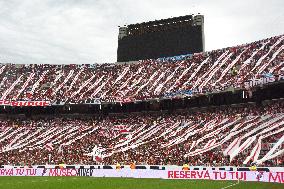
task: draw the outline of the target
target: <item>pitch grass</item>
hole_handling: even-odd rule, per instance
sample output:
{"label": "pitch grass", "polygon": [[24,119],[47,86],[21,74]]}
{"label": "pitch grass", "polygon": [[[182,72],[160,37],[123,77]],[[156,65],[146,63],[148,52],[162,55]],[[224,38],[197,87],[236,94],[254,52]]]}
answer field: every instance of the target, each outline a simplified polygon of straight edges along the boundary
{"label": "pitch grass", "polygon": [[226,187],[230,189],[284,189],[284,184],[267,183],[253,182],[240,182],[238,185],[236,181],[221,181],[199,180],[175,180],[153,179],[142,179],[120,178],[105,178],[83,177],[0,177],[0,188],[3,189],[204,189],[220,189]]}

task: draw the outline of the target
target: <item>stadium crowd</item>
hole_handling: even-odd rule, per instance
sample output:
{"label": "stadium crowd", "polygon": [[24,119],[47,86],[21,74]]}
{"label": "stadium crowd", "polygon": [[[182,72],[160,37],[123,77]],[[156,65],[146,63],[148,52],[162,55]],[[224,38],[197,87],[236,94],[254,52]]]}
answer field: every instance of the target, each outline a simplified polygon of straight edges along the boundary
{"label": "stadium crowd", "polygon": [[[14,118],[0,117],[0,165],[33,165],[66,163],[70,165],[75,164],[117,164],[128,165],[132,162],[138,164],[161,165],[181,165],[185,163],[192,165],[222,166],[229,165],[240,166],[249,164],[256,161],[261,165],[270,166],[284,166],[283,154],[274,155],[284,149],[284,144],[280,142],[284,135],[284,101],[280,100],[261,105],[248,104],[233,106],[215,107],[200,109],[192,109],[173,112],[136,113],[101,116],[79,115],[79,117],[73,116],[60,116],[24,118]],[[274,145],[278,146],[277,150],[272,151]]]}
{"label": "stadium crowd", "polygon": [[181,95],[191,95],[197,93],[203,93],[221,91],[231,87],[245,87],[245,82],[253,79],[268,78],[278,79],[280,77],[284,76],[284,50],[284,35],[274,37],[243,45],[195,54],[182,61],[168,61],[146,60],[135,63],[129,64],[59,65],[34,65],[0,64],[0,92],[1,100],[10,100],[25,101],[29,100],[38,101],[49,101],[52,103],[92,103],[99,101],[118,101],[123,102],[155,98],[174,97]]}

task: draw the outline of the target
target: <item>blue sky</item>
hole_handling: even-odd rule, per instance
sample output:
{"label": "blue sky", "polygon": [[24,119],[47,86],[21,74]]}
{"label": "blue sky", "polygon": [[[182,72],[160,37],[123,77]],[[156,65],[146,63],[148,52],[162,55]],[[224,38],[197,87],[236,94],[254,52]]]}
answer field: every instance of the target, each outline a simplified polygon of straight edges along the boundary
{"label": "blue sky", "polygon": [[207,51],[254,41],[284,33],[284,0],[239,0],[235,1],[225,0],[147,0],[140,1],[128,0],[0,0],[0,62],[8,62],[26,64],[35,63],[42,64],[46,63],[53,64],[73,64],[108,63],[116,61],[117,39],[119,25],[130,24],[153,20],[192,14],[202,13],[205,17],[205,47]]}

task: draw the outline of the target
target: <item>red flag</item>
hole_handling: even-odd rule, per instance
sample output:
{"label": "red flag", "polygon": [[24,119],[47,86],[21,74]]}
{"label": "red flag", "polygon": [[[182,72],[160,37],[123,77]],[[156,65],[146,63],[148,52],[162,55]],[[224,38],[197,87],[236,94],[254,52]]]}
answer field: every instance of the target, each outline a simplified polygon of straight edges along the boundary
{"label": "red flag", "polygon": [[54,149],[52,143],[48,143],[45,145],[45,149],[49,151],[52,151]]}

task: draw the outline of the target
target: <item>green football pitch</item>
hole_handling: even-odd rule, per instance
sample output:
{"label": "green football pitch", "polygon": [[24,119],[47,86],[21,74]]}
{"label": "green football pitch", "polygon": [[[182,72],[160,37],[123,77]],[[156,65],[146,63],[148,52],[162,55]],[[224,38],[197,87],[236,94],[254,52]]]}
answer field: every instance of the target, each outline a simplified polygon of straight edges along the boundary
{"label": "green football pitch", "polygon": [[192,180],[174,180],[152,179],[142,179],[120,178],[105,178],[83,177],[0,177],[0,188],[3,189],[203,189],[219,189],[223,188],[238,189],[284,189],[284,184],[267,183],[253,182],[246,182],[226,181]]}

